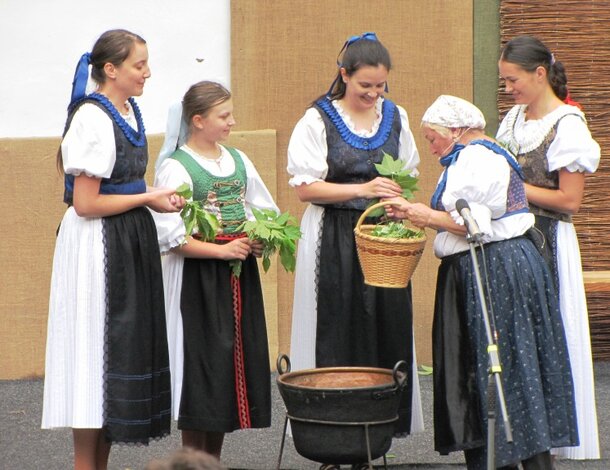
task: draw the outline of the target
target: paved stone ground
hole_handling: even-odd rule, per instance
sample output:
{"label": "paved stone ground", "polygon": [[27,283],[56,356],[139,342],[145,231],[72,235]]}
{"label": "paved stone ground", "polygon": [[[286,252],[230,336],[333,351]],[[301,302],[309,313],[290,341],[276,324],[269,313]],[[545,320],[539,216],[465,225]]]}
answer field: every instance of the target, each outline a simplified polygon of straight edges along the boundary
{"label": "paved stone ground", "polygon": [[[41,379],[13,381],[0,381],[0,470],[59,470],[70,469],[72,465],[72,442],[70,430],[44,431],[40,429],[43,384]],[[273,402],[273,419],[271,428],[260,430],[237,431],[227,436],[223,450],[223,463],[232,469],[247,470],[269,470],[277,468],[285,414],[285,408],[275,383],[276,375],[272,375]],[[410,470],[421,469],[452,470],[465,469],[463,457],[460,452],[447,456],[439,456],[433,449],[432,412],[432,377],[424,376],[421,381],[426,430],[422,433],[396,440],[388,453],[388,466],[393,470]],[[557,470],[586,469],[591,470],[610,469],[610,362],[597,362],[595,366],[597,402],[602,452],[602,461],[580,461],[558,460]],[[130,470],[143,469],[148,461],[153,458],[164,457],[180,446],[179,431],[174,427],[171,436],[145,447],[115,446],[111,452],[109,468],[113,470]],[[281,464],[281,469],[300,470],[316,470],[320,465],[297,454],[291,439],[287,437]],[[383,462],[381,458],[375,462],[376,468],[382,468]]]}

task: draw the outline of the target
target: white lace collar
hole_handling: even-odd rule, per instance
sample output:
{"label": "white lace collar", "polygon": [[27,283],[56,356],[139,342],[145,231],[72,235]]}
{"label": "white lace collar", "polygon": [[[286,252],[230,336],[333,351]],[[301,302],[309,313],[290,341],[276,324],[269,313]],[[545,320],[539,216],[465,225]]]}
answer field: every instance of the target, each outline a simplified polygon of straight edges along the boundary
{"label": "white lace collar", "polygon": [[560,119],[569,114],[576,114],[584,119],[584,114],[575,106],[565,104],[560,106],[540,119],[529,120],[525,120],[525,111],[526,105],[515,105],[509,112],[506,117],[507,121],[507,135],[510,140],[506,143],[515,155],[529,152],[539,147],[555,125]]}
{"label": "white lace collar", "polygon": [[370,137],[375,136],[377,132],[380,124],[382,120],[382,107],[384,99],[380,97],[375,104],[375,108],[377,116],[373,124],[371,131],[364,129],[355,130],[355,125],[349,115],[345,111],[338,100],[333,100],[332,103],[341,118],[345,123],[348,128],[352,133],[357,135],[361,137]]}

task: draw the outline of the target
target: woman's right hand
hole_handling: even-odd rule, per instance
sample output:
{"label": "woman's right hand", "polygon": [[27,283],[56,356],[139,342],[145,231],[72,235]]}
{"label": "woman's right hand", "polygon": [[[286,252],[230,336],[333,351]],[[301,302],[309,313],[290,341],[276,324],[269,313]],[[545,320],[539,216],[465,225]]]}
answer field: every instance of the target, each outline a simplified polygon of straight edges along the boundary
{"label": "woman's right hand", "polygon": [[369,199],[381,198],[394,198],[402,195],[402,188],[395,182],[388,178],[382,177],[377,177],[374,179],[361,185],[362,191],[361,197]]}
{"label": "woman's right hand", "polygon": [[220,257],[218,258],[225,260],[235,260],[233,259],[245,260],[251,252],[251,241],[247,238],[239,238],[223,245],[218,245]]}

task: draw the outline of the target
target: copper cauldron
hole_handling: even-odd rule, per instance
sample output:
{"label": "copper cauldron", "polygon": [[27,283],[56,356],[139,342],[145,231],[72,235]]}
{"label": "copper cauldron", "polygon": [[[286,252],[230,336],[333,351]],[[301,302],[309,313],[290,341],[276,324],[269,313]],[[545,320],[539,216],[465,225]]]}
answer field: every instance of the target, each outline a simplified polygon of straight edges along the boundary
{"label": "copper cauldron", "polygon": [[287,410],[287,417],[290,421],[294,444],[298,453],[304,457],[321,463],[350,464],[369,462],[382,456],[390,449],[395,423],[398,419],[398,409],[401,395],[407,380],[406,363],[399,360],[393,370],[367,367],[333,367],[312,369],[290,372],[290,361],[286,355],[281,355],[277,362],[278,373],[277,384]]}

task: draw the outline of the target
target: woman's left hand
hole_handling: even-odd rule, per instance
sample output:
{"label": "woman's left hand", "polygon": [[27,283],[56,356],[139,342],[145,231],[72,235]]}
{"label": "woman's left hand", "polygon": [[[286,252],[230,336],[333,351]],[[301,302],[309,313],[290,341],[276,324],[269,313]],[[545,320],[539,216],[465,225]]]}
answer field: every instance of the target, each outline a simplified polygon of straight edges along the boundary
{"label": "woman's left hand", "polygon": [[251,253],[256,257],[259,258],[262,256],[264,248],[264,244],[262,241],[258,240],[250,240]]}

